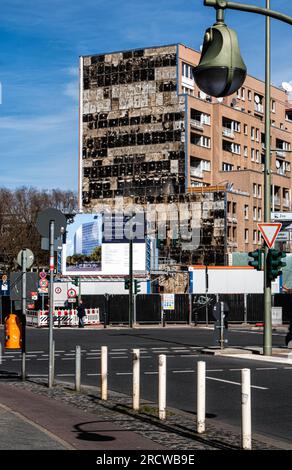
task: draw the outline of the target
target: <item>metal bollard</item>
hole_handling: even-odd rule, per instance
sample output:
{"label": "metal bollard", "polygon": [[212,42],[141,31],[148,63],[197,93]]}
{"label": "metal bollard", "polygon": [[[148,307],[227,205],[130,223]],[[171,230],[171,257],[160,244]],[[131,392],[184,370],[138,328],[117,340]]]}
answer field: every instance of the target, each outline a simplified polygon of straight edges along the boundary
{"label": "metal bollard", "polygon": [[251,450],[252,446],[251,431],[251,386],[250,373],[250,369],[242,369],[241,374],[242,384],[241,393],[242,415],[242,448],[246,450]]}
{"label": "metal bollard", "polygon": [[81,386],[81,347],[76,345],[75,367],[75,390],[78,392],[80,392]]}
{"label": "metal bollard", "polygon": [[101,398],[103,400],[107,400],[108,391],[107,390],[107,384],[108,366],[107,362],[108,350],[107,346],[102,346],[101,349]]}
{"label": "metal bollard", "polygon": [[159,419],[161,420],[165,420],[166,418],[166,356],[164,355],[159,355],[159,389],[158,393],[159,403]]}
{"label": "metal bollard", "polygon": [[206,397],[206,363],[203,361],[199,361],[197,365],[197,432],[200,434],[205,432],[205,419]]}
{"label": "metal bollard", "polygon": [[140,406],[140,350],[138,349],[133,349],[133,401],[133,409],[137,411],[139,410]]}

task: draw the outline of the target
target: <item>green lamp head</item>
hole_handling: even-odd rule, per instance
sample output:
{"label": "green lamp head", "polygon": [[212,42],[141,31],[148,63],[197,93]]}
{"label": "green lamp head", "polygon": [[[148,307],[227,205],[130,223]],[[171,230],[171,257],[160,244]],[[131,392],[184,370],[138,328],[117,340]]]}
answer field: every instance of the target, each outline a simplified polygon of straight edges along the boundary
{"label": "green lamp head", "polygon": [[207,29],[205,33],[203,48],[199,65],[193,69],[194,78],[198,87],[208,95],[216,97],[224,97],[232,94],[241,87],[246,77],[247,70],[240,53],[237,36],[236,32],[222,22],[219,22]]}

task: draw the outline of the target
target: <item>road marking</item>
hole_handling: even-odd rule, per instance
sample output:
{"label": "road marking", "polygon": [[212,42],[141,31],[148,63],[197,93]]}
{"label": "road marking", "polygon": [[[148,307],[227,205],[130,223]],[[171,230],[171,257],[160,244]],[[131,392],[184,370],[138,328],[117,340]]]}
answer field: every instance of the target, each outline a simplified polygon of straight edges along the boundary
{"label": "road marking", "polygon": [[95,360],[100,359],[100,356],[96,356],[98,357],[86,357],[86,360]]}
{"label": "road marking", "polygon": [[48,377],[48,374],[28,374],[28,378],[33,377]]}
{"label": "road marking", "polygon": [[38,358],[37,361],[48,361],[48,358]]}
{"label": "road marking", "polygon": [[142,355],[141,354],[140,359],[151,358],[154,356],[150,356],[144,355],[146,356]]}
{"label": "road marking", "polygon": [[65,359],[65,361],[68,360],[75,360],[75,358],[73,357],[71,358],[62,358],[60,359],[64,361]]}
{"label": "road marking", "polygon": [[292,368],[292,367],[284,367],[284,369],[289,370],[291,370]]}
{"label": "road marking", "polygon": [[[241,383],[230,381],[229,381],[222,379],[211,377],[206,376],[207,379],[217,381],[226,383],[236,385],[241,386]],[[263,390],[267,390],[269,389],[265,387],[255,386],[251,385],[251,389],[252,388]]]}
{"label": "road marking", "polygon": [[164,347],[153,347],[149,349],[153,350],[168,350],[168,348]]}
{"label": "road marking", "polygon": [[66,351],[62,350],[57,350],[55,352],[59,353],[63,353]]}
{"label": "road marking", "polygon": [[38,353],[42,353],[46,352],[43,350],[41,351],[33,351],[26,353],[28,354],[32,353],[30,354]]}
{"label": "road marking", "polygon": [[56,374],[57,376],[62,377],[73,377],[76,375],[74,374]]}
{"label": "road marking", "polygon": [[116,375],[134,375],[130,372],[119,372],[121,373],[116,373]]}
{"label": "road marking", "polygon": [[85,375],[89,376],[99,376],[102,374],[98,373],[89,373]]}
{"label": "road marking", "polygon": [[128,357],[126,356],[121,356],[119,357],[115,356],[110,358],[113,360],[114,359],[128,359]]}
{"label": "road marking", "polygon": [[144,372],[145,375],[153,375],[158,374],[158,372]]}
{"label": "road marking", "polygon": [[186,355],[182,355],[178,356],[183,358],[184,357],[197,357],[200,355],[196,354],[187,354]]}
{"label": "road marking", "polygon": [[121,349],[113,348],[112,351],[126,351],[129,349]]}
{"label": "road marking", "polygon": [[272,368],[266,367],[268,368],[257,368],[255,369],[259,371],[268,370],[278,370],[278,368],[276,368],[270,367]]}
{"label": "road marking", "polygon": [[235,368],[231,369],[227,369],[230,371],[240,371],[243,369],[241,368]]}
{"label": "road marking", "polygon": [[217,372],[218,371],[219,372],[223,372],[225,370],[221,369],[207,369],[206,372]]}
{"label": "road marking", "polygon": [[87,356],[92,355],[96,356],[98,354],[96,352],[92,352],[91,354],[90,352],[86,354],[89,355]]}
{"label": "road marking", "polygon": [[176,371],[174,370],[171,372],[176,373],[193,373],[196,371],[194,370],[178,370]]}

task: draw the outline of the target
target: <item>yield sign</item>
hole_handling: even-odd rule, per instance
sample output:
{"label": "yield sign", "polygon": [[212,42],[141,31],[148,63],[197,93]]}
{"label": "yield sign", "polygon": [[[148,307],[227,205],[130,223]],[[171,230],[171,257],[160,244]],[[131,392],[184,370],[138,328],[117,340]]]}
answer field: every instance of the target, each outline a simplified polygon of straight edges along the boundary
{"label": "yield sign", "polygon": [[265,241],[269,248],[273,248],[272,247],[279,232],[283,224],[279,223],[260,223],[259,222],[258,227]]}

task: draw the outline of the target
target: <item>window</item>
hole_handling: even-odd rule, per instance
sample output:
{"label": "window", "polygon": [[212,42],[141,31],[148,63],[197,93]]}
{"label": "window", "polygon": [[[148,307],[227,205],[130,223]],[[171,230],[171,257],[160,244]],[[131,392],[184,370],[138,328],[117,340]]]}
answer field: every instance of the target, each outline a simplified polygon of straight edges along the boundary
{"label": "window", "polygon": [[222,171],[232,171],[234,167],[232,164],[227,163],[223,162],[222,165]]}
{"label": "window", "polygon": [[254,161],[255,159],[255,151],[252,147],[251,152],[251,160]]}
{"label": "window", "polygon": [[251,90],[248,90],[248,100],[251,101],[252,99],[252,94]]}
{"label": "window", "polygon": [[256,197],[257,197],[257,184],[253,183],[253,196]]}
{"label": "window", "polygon": [[248,205],[244,205],[244,219],[247,220],[248,220],[249,205],[248,207]]}
{"label": "window", "polygon": [[235,226],[232,227],[233,240],[236,240],[237,236],[237,227]]}
{"label": "window", "polygon": [[258,185],[258,198],[261,198],[262,196],[262,186],[260,185]]}
{"label": "window", "polygon": [[245,243],[248,243],[249,239],[249,230],[247,229],[245,229]]}
{"label": "window", "polygon": [[262,217],[262,212],[261,208],[258,208],[258,221],[261,221]]}
{"label": "window", "polygon": [[275,100],[272,100],[271,103],[271,109],[274,114],[276,111],[276,105]]}
{"label": "window", "polygon": [[257,207],[253,207],[253,220],[256,221],[257,219]]}
{"label": "window", "polygon": [[210,138],[205,136],[193,133],[191,133],[191,139],[190,139],[192,144],[197,145],[203,147],[210,148],[210,142],[211,142]]}
{"label": "window", "polygon": [[231,201],[227,201],[227,212],[230,213],[231,211]]}
{"label": "window", "polygon": [[240,145],[232,142],[232,143],[228,141],[223,140],[222,142],[222,146],[223,150],[228,151],[226,152],[234,153],[240,155],[241,151]]}
{"label": "window", "polygon": [[256,141],[259,142],[259,129],[256,129]]}
{"label": "window", "polygon": [[256,150],[256,162],[259,163],[260,161],[260,154],[258,150]]}
{"label": "window", "polygon": [[246,124],[244,124],[244,134],[247,135],[248,135],[248,125]]}
{"label": "window", "polygon": [[251,140],[255,140],[255,128],[253,127],[251,127]]}
{"label": "window", "polygon": [[248,147],[246,146],[244,146],[244,157],[248,157]]}
{"label": "window", "polygon": [[233,202],[232,205],[232,212],[235,216],[236,212],[236,206],[237,206],[236,202]]}
{"label": "window", "polygon": [[253,230],[253,243],[256,244],[257,242],[257,230]]}

